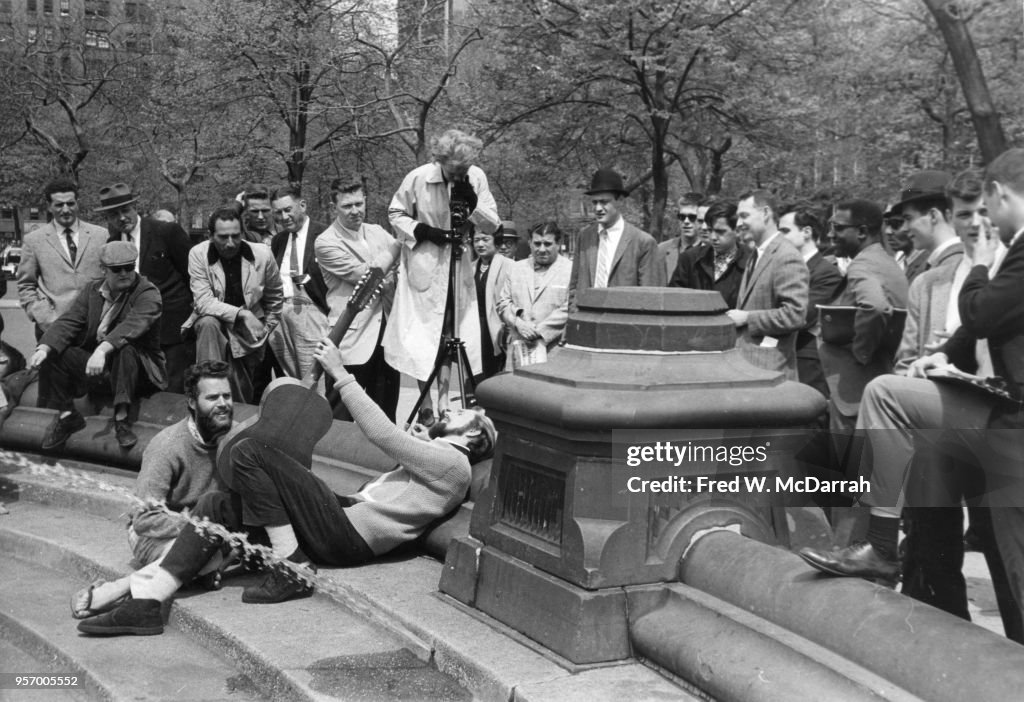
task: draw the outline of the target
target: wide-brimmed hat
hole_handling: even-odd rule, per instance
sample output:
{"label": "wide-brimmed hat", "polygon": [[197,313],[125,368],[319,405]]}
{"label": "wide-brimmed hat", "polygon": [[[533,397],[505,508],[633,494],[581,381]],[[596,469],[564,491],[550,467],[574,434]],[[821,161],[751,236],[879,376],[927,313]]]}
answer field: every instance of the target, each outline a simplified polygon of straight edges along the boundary
{"label": "wide-brimmed hat", "polygon": [[593,195],[600,192],[613,192],[624,196],[628,194],[624,187],[622,176],[614,170],[606,168],[595,172],[592,178],[590,189],[584,193],[587,195]]}
{"label": "wide-brimmed hat", "polygon": [[124,241],[114,241],[106,244],[102,247],[100,255],[100,260],[103,265],[107,267],[116,266],[121,266],[134,264],[138,257],[138,251],[133,243]]}
{"label": "wide-brimmed hat", "polygon": [[138,196],[133,193],[131,187],[123,182],[119,182],[109,186],[105,187],[100,190],[100,206],[95,211],[104,211],[118,208],[124,205],[138,201]]}
{"label": "wide-brimmed hat", "polygon": [[946,171],[936,170],[924,170],[911,175],[900,194],[899,201],[891,207],[892,214],[899,214],[902,210],[903,206],[912,202],[924,199],[945,196],[945,189],[952,180],[952,175]]}

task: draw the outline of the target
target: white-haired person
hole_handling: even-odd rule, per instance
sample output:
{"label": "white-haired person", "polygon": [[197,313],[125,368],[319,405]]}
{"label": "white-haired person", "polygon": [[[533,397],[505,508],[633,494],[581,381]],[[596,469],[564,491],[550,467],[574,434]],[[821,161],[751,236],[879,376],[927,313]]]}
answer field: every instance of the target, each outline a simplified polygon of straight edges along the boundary
{"label": "white-haired person", "polygon": [[[453,238],[462,236],[473,226],[479,232],[492,235],[501,223],[484,171],[475,165],[483,144],[475,137],[453,128],[431,141],[432,161],[413,170],[404,179],[389,205],[389,219],[397,238],[404,244],[391,317],[383,339],[386,360],[391,367],[416,379],[422,390],[434,367],[443,333],[457,336],[464,342],[472,375],[482,372],[481,339],[473,265],[467,260],[462,264],[455,290],[449,292],[449,273]],[[450,366],[443,366],[438,376],[438,398],[436,415],[428,392],[420,412],[419,422],[428,426],[447,409]],[[457,293],[458,309],[446,310],[446,303],[451,293]]]}

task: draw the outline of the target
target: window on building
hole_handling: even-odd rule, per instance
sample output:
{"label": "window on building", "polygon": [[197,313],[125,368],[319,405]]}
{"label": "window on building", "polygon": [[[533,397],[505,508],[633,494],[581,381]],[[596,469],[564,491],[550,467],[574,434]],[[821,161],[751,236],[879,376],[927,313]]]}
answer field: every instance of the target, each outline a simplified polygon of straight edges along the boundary
{"label": "window on building", "polygon": [[105,17],[109,16],[109,0],[86,0],[85,7],[85,15],[88,17],[94,16]]}
{"label": "window on building", "polygon": [[33,207],[29,209],[29,220],[42,220],[42,211],[38,207]]}
{"label": "window on building", "polygon": [[14,212],[12,208],[0,208],[0,219],[7,220],[13,220],[14,216]]}
{"label": "window on building", "polygon": [[36,43],[38,36],[38,29],[31,26],[27,28],[27,39],[28,43]]}
{"label": "window on building", "polygon": [[37,12],[37,4],[36,0],[26,0],[26,8],[27,12],[32,13]]}
{"label": "window on building", "polygon": [[104,33],[98,33],[97,40],[97,44],[98,48],[106,49],[110,49],[110,43],[108,35]]}
{"label": "window on building", "polygon": [[43,12],[49,14],[53,14],[53,0],[43,0]]}
{"label": "window on building", "polygon": [[11,13],[11,0],[0,0],[0,13],[7,14]]}
{"label": "window on building", "polygon": [[96,47],[98,43],[98,32],[91,30],[87,30],[85,33],[85,42],[86,46],[92,47]]}
{"label": "window on building", "polygon": [[63,16],[68,16],[70,13],[70,0],[60,0],[60,14]]}
{"label": "window on building", "polygon": [[55,38],[55,32],[54,27],[48,26],[44,28],[44,40],[47,42],[53,42]]}

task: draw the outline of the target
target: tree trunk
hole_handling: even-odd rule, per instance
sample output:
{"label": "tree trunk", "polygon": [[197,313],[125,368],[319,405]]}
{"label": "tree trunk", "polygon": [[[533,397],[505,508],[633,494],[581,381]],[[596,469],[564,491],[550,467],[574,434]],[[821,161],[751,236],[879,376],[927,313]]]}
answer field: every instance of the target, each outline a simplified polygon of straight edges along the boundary
{"label": "tree trunk", "polygon": [[987,163],[1006,150],[1007,144],[1000,118],[991,97],[978,55],[969,32],[956,3],[943,0],[922,0],[937,22],[951,56],[973,122],[983,159]]}

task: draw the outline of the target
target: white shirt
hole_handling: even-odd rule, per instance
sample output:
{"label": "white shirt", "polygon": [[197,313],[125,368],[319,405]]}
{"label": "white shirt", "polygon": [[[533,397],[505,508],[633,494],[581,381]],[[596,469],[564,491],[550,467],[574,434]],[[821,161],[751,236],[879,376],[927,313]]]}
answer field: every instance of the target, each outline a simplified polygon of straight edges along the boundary
{"label": "white shirt", "polygon": [[[602,252],[607,249],[607,259],[608,267],[607,274],[610,276],[614,255],[624,231],[624,220],[620,214],[613,225],[606,228],[599,224],[599,232],[604,231],[605,235],[599,235],[599,243],[598,258],[599,260]],[[595,279],[595,287],[607,287],[607,279],[600,286]]]}
{"label": "white shirt", "polygon": [[[777,228],[773,235],[759,245],[756,250],[757,252],[757,259],[754,268],[759,264],[765,253],[768,246],[774,239],[781,234]],[[750,273],[754,273],[752,269]]]}
{"label": "white shirt", "polygon": [[280,270],[284,291],[284,296],[286,300],[294,296],[294,289],[291,276],[291,253],[294,240],[298,247],[297,256],[299,268],[295,273],[299,275],[303,273],[302,268],[304,260],[304,253],[310,220],[308,215],[298,233],[293,236],[289,231],[286,248],[283,253]]}

